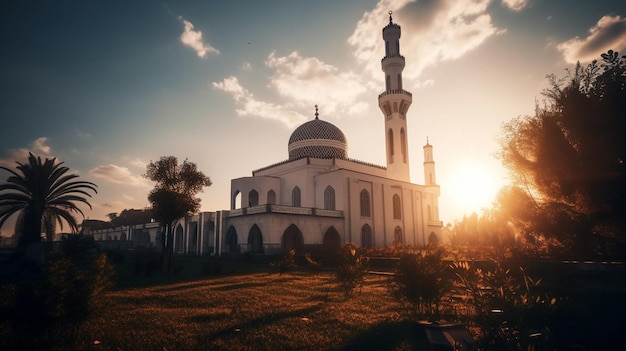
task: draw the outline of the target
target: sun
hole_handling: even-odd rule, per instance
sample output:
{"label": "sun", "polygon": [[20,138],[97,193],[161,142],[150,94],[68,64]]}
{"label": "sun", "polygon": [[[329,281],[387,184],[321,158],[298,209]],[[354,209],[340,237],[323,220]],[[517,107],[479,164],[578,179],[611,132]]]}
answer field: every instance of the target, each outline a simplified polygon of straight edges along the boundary
{"label": "sun", "polygon": [[462,164],[451,172],[446,191],[451,193],[449,197],[454,203],[454,207],[466,214],[476,211],[477,212],[484,208],[491,208],[496,195],[501,185],[487,167],[471,164]]}

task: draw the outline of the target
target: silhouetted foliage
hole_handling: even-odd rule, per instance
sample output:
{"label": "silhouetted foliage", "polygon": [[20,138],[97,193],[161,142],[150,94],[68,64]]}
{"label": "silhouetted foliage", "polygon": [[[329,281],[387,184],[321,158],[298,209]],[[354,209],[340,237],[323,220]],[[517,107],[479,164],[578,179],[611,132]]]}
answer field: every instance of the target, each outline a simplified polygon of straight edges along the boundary
{"label": "silhouetted foliage", "polygon": [[444,295],[452,289],[452,280],[447,273],[447,265],[443,260],[445,250],[439,246],[417,251],[407,252],[400,256],[390,287],[392,293],[395,298],[402,303],[412,316],[417,316],[432,320],[438,319],[440,315],[440,308]]}
{"label": "silhouetted foliage", "polygon": [[541,281],[529,277],[521,266],[516,273],[503,266],[501,262],[493,261],[489,268],[479,268],[474,264],[467,262],[458,262],[452,265],[457,277],[455,283],[456,294],[464,299],[466,309],[471,310],[470,316],[465,322],[471,325],[475,323],[481,330],[481,346],[485,349],[507,349],[528,350],[539,345],[551,345],[550,319],[556,303],[556,299],[534,291]]}
{"label": "silhouetted foliage", "polygon": [[9,299],[11,308],[5,312],[12,323],[13,336],[15,340],[9,341],[28,346],[29,342],[18,339],[31,337],[46,344],[32,347],[38,349],[60,341],[59,338],[71,338],[77,327],[93,313],[98,311],[106,305],[105,292],[113,287],[115,278],[114,268],[110,265],[105,254],[99,253],[93,239],[79,234],[64,237],[56,250],[50,253],[43,270],[44,274],[41,279],[33,281],[21,281],[14,285],[13,295],[4,297]]}
{"label": "silhouetted foliage", "polygon": [[626,182],[626,143],[622,140],[626,132],[626,56],[619,57],[617,52],[610,51],[602,56],[601,61],[594,61],[584,68],[579,63],[566,79],[557,79],[554,75],[548,76],[551,87],[543,92],[547,99],[544,107],[537,106],[535,115],[515,119],[503,126],[501,142],[502,149],[500,156],[504,165],[512,171],[516,188],[513,193],[525,192],[527,196],[522,198],[523,206],[516,205],[517,197],[507,199],[500,206],[514,208],[508,211],[518,228],[528,236],[556,239],[563,248],[578,256],[619,255],[623,257],[625,244]]}
{"label": "silhouetted foliage", "polygon": [[165,234],[161,236],[161,243],[163,258],[168,257],[168,273],[171,267],[171,255],[173,251],[173,238],[172,227],[175,221],[197,212],[200,206],[200,198],[195,197],[204,187],[212,184],[210,179],[202,172],[197,170],[196,164],[185,160],[180,166],[176,157],[172,156],[166,156],[155,162],[151,162],[147,167],[145,177],[157,183],[147,198],[152,203],[152,212],[154,219],[161,223]]}
{"label": "silhouetted foliage", "polygon": [[151,222],[153,215],[151,209],[125,209],[118,213],[111,213],[107,215],[110,221],[110,226],[115,227],[133,225],[142,224]]}
{"label": "silhouetted foliage", "polygon": [[279,269],[279,274],[281,275],[289,271],[290,271],[296,267],[295,256],[296,252],[293,248],[281,256],[278,261],[272,262],[270,265]]}
{"label": "silhouetted foliage", "polygon": [[91,192],[96,192],[96,185],[90,182],[74,180],[80,176],[73,174],[67,174],[70,168],[63,166],[63,162],[57,162],[55,158],[43,160],[30,152],[27,163],[17,162],[17,171],[1,166],[0,168],[10,173],[6,183],[0,185],[0,227],[10,218],[17,213],[16,232],[19,236],[18,247],[23,248],[41,241],[41,233],[45,231],[47,240],[51,241],[54,237],[56,224],[63,228],[63,224],[67,223],[74,232],[78,231],[78,224],[73,214],[85,215],[76,203],[82,203],[92,208],[86,198],[91,196]]}
{"label": "silhouetted foliage", "polygon": [[351,296],[354,290],[355,289],[363,284],[364,278],[368,268],[369,258],[365,255],[365,251],[352,243],[348,243],[342,246],[338,254],[338,264],[336,274],[337,280],[346,297]]}

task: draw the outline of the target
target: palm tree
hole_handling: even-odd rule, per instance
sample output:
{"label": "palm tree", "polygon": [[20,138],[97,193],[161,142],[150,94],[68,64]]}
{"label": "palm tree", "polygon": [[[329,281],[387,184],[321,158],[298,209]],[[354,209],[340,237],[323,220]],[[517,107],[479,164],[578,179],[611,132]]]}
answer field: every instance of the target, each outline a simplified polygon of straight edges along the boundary
{"label": "palm tree", "polygon": [[15,232],[19,235],[18,247],[23,248],[40,241],[42,231],[44,231],[48,240],[52,240],[57,222],[63,230],[63,223],[67,222],[73,231],[78,231],[78,224],[73,215],[78,213],[85,217],[82,211],[76,203],[83,203],[92,209],[86,197],[91,197],[90,191],[97,193],[96,185],[90,182],[73,180],[79,176],[75,174],[67,174],[70,168],[63,166],[63,162],[56,162],[56,158],[42,160],[29,152],[28,162],[24,164],[17,162],[17,171],[1,166],[0,168],[11,174],[5,184],[0,184],[0,227],[11,217],[16,214],[18,215]]}

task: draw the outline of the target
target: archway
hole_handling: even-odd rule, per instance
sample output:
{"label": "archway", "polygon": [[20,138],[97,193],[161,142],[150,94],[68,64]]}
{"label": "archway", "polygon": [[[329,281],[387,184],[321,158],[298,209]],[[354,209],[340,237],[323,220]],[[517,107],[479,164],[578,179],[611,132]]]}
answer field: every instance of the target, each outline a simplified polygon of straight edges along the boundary
{"label": "archway", "polygon": [[431,232],[428,239],[428,244],[432,246],[436,246],[439,244],[439,240],[437,236],[434,232]]}
{"label": "archway", "polygon": [[323,239],[323,244],[325,251],[331,253],[335,253],[339,251],[341,244],[341,240],[339,234],[335,228],[332,225],[326,232]]}
{"label": "archway", "polygon": [[403,236],[403,232],[401,227],[399,226],[397,226],[394,231],[394,246],[402,246],[404,243]]}
{"label": "archway", "polygon": [[303,238],[302,233],[298,227],[295,224],[291,224],[285,231],[282,237],[282,246],[286,253],[287,252],[293,249],[297,251],[303,246]]}
{"label": "archway", "polygon": [[228,230],[226,236],[226,245],[229,253],[235,253],[239,251],[238,245],[237,232],[235,228],[231,225]]}
{"label": "archway", "polygon": [[252,253],[263,253],[264,251],[263,240],[261,231],[257,224],[254,224],[249,232],[247,241],[249,250]]}
{"label": "archway", "polygon": [[248,206],[250,207],[257,206],[259,203],[259,198],[258,193],[257,191],[253,189],[248,194]]}
{"label": "archway", "polygon": [[367,224],[362,225],[361,234],[361,246],[364,248],[372,248],[373,246],[373,238],[372,231],[371,227]]}
{"label": "archway", "polygon": [[184,232],[183,228],[181,224],[180,224],[176,227],[175,232],[175,236],[174,251],[177,252],[184,252]]}

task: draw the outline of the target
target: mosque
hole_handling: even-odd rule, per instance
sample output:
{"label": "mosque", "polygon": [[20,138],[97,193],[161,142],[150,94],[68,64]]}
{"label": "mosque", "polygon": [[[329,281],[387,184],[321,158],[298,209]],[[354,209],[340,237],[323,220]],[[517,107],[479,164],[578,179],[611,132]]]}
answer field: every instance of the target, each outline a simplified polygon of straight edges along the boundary
{"label": "mosque", "polygon": [[[348,142],[344,133],[334,125],[320,118],[317,105],[315,109],[315,118],[297,127],[290,136],[288,143],[288,159],[253,171],[251,176],[231,179],[230,210],[203,212],[180,221],[174,228],[174,252],[193,254],[214,254],[233,253],[276,254],[289,250],[316,247],[331,251],[348,242],[367,248],[402,245],[419,246],[441,241],[442,223],[439,219],[438,202],[440,188],[436,181],[432,146],[427,142],[423,148],[424,156],[423,168],[425,184],[419,185],[410,182],[409,148],[407,134],[407,112],[412,102],[412,94],[402,88],[402,72],[405,66],[405,57],[400,54],[401,27],[392,21],[391,12],[388,23],[382,31],[386,51],[381,63],[385,78],[385,90],[378,97],[378,104],[383,115],[386,153],[386,167],[348,158]],[[95,240],[131,241],[134,245],[159,245],[159,223],[149,223],[143,225],[94,231]]]}

